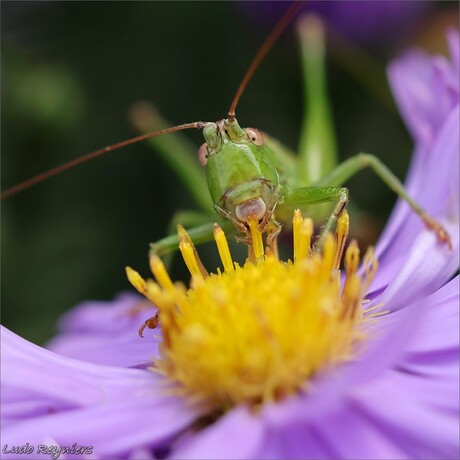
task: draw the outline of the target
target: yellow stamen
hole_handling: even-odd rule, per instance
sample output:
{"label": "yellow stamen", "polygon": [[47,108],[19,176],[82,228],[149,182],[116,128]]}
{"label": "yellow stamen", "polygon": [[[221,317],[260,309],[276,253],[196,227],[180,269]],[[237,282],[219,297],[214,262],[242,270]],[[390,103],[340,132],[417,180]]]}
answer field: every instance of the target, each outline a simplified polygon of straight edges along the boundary
{"label": "yellow stamen", "polygon": [[[186,395],[190,404],[200,404],[204,410],[220,411],[242,404],[254,407],[266,402],[276,402],[297,392],[308,391],[307,387],[314,376],[351,359],[366,336],[361,328],[364,321],[362,304],[366,286],[374,275],[377,263],[371,250],[365,255],[364,277],[358,275],[359,250],[354,240],[345,253],[345,282],[341,293],[339,266],[343,243],[337,244],[332,234],[326,235],[322,252],[309,253],[309,248],[313,225],[310,219],[303,219],[299,210],[294,217],[293,228],[295,241],[294,261],[281,262],[270,250],[264,257],[261,234],[257,229],[257,222],[249,221],[255,262],[248,261],[242,266],[233,262],[223,230],[215,225],[214,237],[225,271],[205,277],[200,269],[195,249],[186,231],[179,227],[179,246],[192,278],[191,288],[187,288],[180,283],[173,284],[162,263],[155,258],[151,259],[152,270],[159,283],[143,280],[138,273],[128,267],[126,271],[132,284],[158,307],[163,340],[160,359],[155,360],[155,370],[175,384],[169,388],[176,394]],[[338,223],[337,241],[344,241],[348,226],[345,218]],[[366,316],[366,321],[374,318],[372,314]],[[155,317],[150,325],[157,326]]]}
{"label": "yellow stamen", "polygon": [[294,261],[301,260],[305,258],[308,254],[310,249],[311,239],[313,232],[313,223],[311,219],[303,219],[300,209],[296,209],[294,212],[293,225],[294,253]]}
{"label": "yellow stamen", "polygon": [[152,291],[150,288],[150,284],[154,282],[150,280],[146,281],[141,277],[139,273],[132,269],[131,267],[127,266],[125,269],[129,281],[136,289],[139,292],[149,299],[152,303],[156,303],[156,297],[152,295]]}
{"label": "yellow stamen", "polygon": [[323,269],[329,274],[334,267],[334,260],[335,246],[334,237],[329,232],[326,236],[323,247]]}
{"label": "yellow stamen", "polygon": [[344,248],[346,239],[347,239],[349,231],[349,218],[348,214],[345,209],[340,216],[337,222],[336,235],[336,243],[335,254],[334,267],[338,270],[340,267],[340,261],[341,263]]}
{"label": "yellow stamen", "polygon": [[195,258],[200,271],[203,278],[205,278],[209,275],[201,260],[197,251],[190,236],[182,225],[179,224],[177,227],[179,239],[179,241],[183,240],[187,241],[192,248],[193,248],[194,256]]}
{"label": "yellow stamen", "polygon": [[264,255],[264,249],[261,232],[258,229],[258,222],[254,219],[250,219],[248,223],[249,224],[252,240],[252,244],[256,261],[259,262],[263,259]]}
{"label": "yellow stamen", "polygon": [[139,273],[127,265],[125,268],[126,274],[128,278],[129,281],[138,292],[144,295],[147,293],[147,286],[145,280],[141,277]]}
{"label": "yellow stamen", "polygon": [[179,243],[179,249],[182,254],[185,263],[192,277],[199,279],[203,279],[203,276],[200,270],[193,246],[186,240],[188,239],[182,238]]}
{"label": "yellow stamen", "polygon": [[300,249],[301,241],[301,229],[303,222],[303,218],[300,210],[296,209],[294,212],[293,223],[293,241],[294,251],[293,249],[294,257],[294,261],[298,260],[301,253]]}
{"label": "yellow stamen", "polygon": [[215,223],[214,228],[214,237],[218,250],[225,271],[228,272],[233,271],[234,269],[233,261],[230,252],[227,240],[223,231],[219,225]]}
{"label": "yellow stamen", "polygon": [[378,262],[375,257],[373,248],[369,247],[366,252],[363,260],[363,264],[366,276],[363,285],[363,291],[367,291],[375,275],[378,268]]}
{"label": "yellow stamen", "polygon": [[157,281],[163,289],[170,290],[174,289],[174,285],[163,263],[159,257],[155,255],[151,255],[149,259],[150,268],[155,277]]}
{"label": "yellow stamen", "polygon": [[353,273],[356,273],[359,261],[359,254],[360,254],[358,246],[356,240],[352,240],[349,245],[345,254],[345,266],[347,274],[350,275]]}

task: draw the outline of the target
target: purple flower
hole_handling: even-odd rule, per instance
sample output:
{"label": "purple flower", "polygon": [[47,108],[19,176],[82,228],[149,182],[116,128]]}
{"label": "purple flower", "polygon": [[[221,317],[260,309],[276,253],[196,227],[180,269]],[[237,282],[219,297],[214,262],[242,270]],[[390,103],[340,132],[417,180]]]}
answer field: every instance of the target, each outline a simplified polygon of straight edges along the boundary
{"label": "purple flower", "polygon": [[135,331],[150,314],[138,308],[143,301],[136,296],[122,295],[113,302],[82,304],[63,318],[60,334],[49,345],[50,350],[37,347],[2,327],[2,458],[32,458],[28,455],[9,453],[13,448],[47,446],[55,453],[61,448],[68,448],[61,458],[66,458],[79,447],[78,458],[383,458],[459,458],[458,422],[459,278],[449,279],[458,267],[459,136],[458,35],[449,35],[453,61],[412,52],[393,63],[389,70],[391,84],[405,120],[414,137],[416,149],[407,183],[410,193],[449,230],[452,240],[452,252],[438,243],[433,233],[424,228],[404,203],[398,203],[377,249],[381,267],[367,294],[373,307],[383,303],[388,313],[370,327],[370,337],[360,357],[318,377],[309,391],[301,391],[277,403],[265,404],[256,411],[240,404],[216,419],[206,420],[206,412],[179,395],[165,396],[163,378],[148,368],[161,356],[161,332],[156,330],[140,340]]}
{"label": "purple flower", "polygon": [[[384,1],[379,0],[365,1],[341,1],[316,1],[306,2],[304,10],[317,13],[329,24],[335,29],[350,38],[361,43],[383,42],[387,43],[404,36],[430,6],[430,2]],[[265,17],[273,20],[281,15],[286,9],[286,2],[259,2],[239,2],[248,12],[258,19]]]}

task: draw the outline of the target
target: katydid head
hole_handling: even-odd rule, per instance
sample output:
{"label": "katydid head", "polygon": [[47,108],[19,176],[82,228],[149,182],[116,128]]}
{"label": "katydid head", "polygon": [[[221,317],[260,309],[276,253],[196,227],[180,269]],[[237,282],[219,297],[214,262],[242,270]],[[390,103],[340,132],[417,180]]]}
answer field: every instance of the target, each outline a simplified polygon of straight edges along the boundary
{"label": "katydid head", "polygon": [[263,136],[257,129],[251,128],[241,128],[236,119],[234,118],[223,119],[214,123],[206,123],[203,129],[203,135],[206,142],[200,147],[198,156],[201,164],[205,166],[210,155],[218,154],[221,151],[222,147],[229,143],[244,144],[253,144],[260,147],[263,146]]}

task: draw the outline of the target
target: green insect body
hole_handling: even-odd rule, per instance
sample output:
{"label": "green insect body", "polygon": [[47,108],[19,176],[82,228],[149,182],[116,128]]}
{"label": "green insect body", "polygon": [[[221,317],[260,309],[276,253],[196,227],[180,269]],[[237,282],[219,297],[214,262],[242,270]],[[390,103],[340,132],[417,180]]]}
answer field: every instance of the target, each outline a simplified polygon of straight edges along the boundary
{"label": "green insect body", "polygon": [[226,120],[215,123],[210,123],[204,128],[203,132],[206,142],[200,149],[200,157],[206,169],[206,177],[208,186],[216,211],[233,222],[238,230],[244,234],[248,234],[247,223],[252,217],[260,222],[263,230],[270,220],[276,206],[281,200],[279,193],[279,176],[277,170],[276,157],[268,147],[260,142],[261,136],[256,130],[249,129],[245,131],[238,124],[236,119]]}

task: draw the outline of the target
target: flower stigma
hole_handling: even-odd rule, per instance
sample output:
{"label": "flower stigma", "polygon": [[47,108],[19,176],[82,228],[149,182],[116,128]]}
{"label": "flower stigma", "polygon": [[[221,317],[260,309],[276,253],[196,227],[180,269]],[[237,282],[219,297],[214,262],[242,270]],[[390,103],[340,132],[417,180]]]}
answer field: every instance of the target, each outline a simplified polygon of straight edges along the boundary
{"label": "flower stigma", "polygon": [[[343,251],[348,233],[348,214],[344,211],[338,221],[335,235],[328,233],[321,252],[310,249],[314,224],[296,209],[293,220],[293,235],[294,243],[293,260],[280,261],[270,247],[265,250],[256,225],[251,225],[255,259],[246,261],[243,266],[233,261],[224,231],[215,223],[214,237],[223,267],[210,275],[205,269],[187,232],[179,226],[179,248],[191,275],[190,289],[180,282],[173,283],[159,257],[153,254],[150,259],[150,266],[156,281],[144,279],[130,267],[125,268],[130,282],[158,308],[158,313],[141,328],[140,334],[145,327],[154,328],[161,321],[162,339],[159,359],[154,360],[155,369],[173,382],[173,393],[187,396],[194,403],[204,405],[211,410],[224,410],[240,404],[256,407],[261,404],[279,401],[288,395],[307,390],[313,377],[355,357],[366,337],[361,324],[377,314],[368,315],[362,306],[364,296],[378,267],[373,251],[370,247],[363,259],[363,275],[358,274],[359,250],[355,240]],[[345,276],[341,278],[340,265],[344,258]]]}

